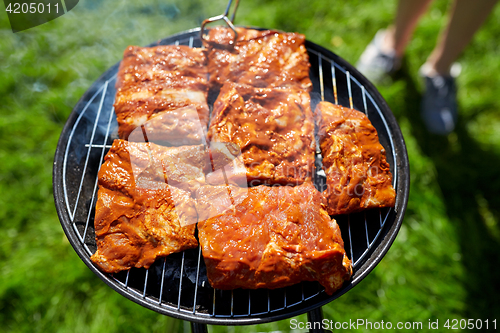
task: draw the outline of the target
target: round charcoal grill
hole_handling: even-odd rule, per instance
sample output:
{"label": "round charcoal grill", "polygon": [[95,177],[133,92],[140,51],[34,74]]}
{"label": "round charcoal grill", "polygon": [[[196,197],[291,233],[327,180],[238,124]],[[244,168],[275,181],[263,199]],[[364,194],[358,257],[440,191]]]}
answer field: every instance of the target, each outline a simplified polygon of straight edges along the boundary
{"label": "round charcoal grill", "polygon": [[[359,283],[378,263],[388,250],[395,238],[401,225],[406,207],[409,191],[409,169],[405,144],[398,125],[387,104],[371,83],[364,78],[354,67],[335,54],[311,42],[305,41],[311,64],[310,76],[314,89],[311,94],[312,108],[321,100],[330,101],[365,112],[377,130],[381,144],[385,147],[393,178],[393,185],[396,190],[396,204],[394,208],[370,210],[366,212],[335,217],[341,229],[347,254],[354,264],[352,280],[331,296],[327,295],[319,283],[307,282],[276,290],[241,290],[225,291],[213,289],[208,283],[205,266],[200,249],[189,250],[158,259],[148,270],[135,268],[116,274],[104,274],[88,259],[96,250],[94,227],[95,204],[97,199],[97,172],[114,139],[118,138],[116,117],[113,108],[116,76],[119,64],[114,65],[99,78],[83,96],[73,110],[63,130],[56,151],[53,172],[54,194],[57,211],[63,228],[70,242],[80,257],[91,270],[113,289],[133,301],[159,313],[200,324],[233,325],[256,324],[284,319],[307,312],[314,314],[314,310],[342,295]],[[202,47],[199,28],[170,36],[150,46],[172,44]],[[320,172],[315,176],[318,187],[324,182],[324,175]]]}

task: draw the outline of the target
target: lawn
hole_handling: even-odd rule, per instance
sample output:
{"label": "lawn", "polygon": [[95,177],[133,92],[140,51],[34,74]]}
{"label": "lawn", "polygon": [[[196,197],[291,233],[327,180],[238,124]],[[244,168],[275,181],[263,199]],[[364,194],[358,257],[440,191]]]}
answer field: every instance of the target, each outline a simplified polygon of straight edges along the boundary
{"label": "lawn", "polygon": [[[226,1],[176,0],[149,0],[141,2],[82,0],[71,12],[47,24],[14,34],[5,13],[0,15],[0,271],[0,332],[189,332],[188,323],[157,314],[130,301],[115,292],[94,275],[78,257],[67,240],[59,223],[52,196],[52,164],[58,138],[68,116],[80,97],[105,70],[120,60],[123,50],[129,45],[145,45],[175,33],[198,26],[204,18],[218,14],[224,10]],[[458,80],[460,117],[456,131],[445,138],[427,134],[419,116],[419,106],[422,90],[418,69],[434,46],[437,35],[447,18],[448,1],[436,0],[420,23],[408,49],[403,68],[393,81],[378,87],[400,124],[408,150],[411,173],[411,187],[408,207],[400,233],[384,259],[361,283],[342,297],[323,307],[324,317],[339,322],[361,319],[377,322],[422,322],[426,332],[429,321],[439,320],[441,329],[447,319],[480,319],[500,322],[500,225],[500,65],[500,5],[492,14],[459,60],[464,70]],[[397,1],[278,1],[241,1],[236,23],[304,33],[310,39],[354,63],[377,30],[390,24]],[[290,319],[262,325],[230,327],[209,326],[209,332],[291,332]],[[306,322],[303,315],[295,319]]]}

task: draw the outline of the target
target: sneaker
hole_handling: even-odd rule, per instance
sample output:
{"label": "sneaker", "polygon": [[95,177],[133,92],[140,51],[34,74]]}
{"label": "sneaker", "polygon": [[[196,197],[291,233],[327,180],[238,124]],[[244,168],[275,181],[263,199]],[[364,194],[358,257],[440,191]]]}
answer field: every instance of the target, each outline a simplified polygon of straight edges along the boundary
{"label": "sneaker", "polygon": [[374,38],[366,48],[360,57],[355,67],[372,82],[379,83],[397,71],[401,66],[401,59],[395,55],[395,51],[388,53],[383,52],[381,47],[387,30],[379,30],[376,34]]}
{"label": "sneaker", "polygon": [[457,103],[457,93],[456,89],[455,78],[460,72],[458,64],[455,64],[450,74],[445,76],[439,75],[425,75],[428,71],[425,64],[420,68],[420,73],[425,81],[425,92],[423,97],[421,113],[424,122],[428,131],[431,133],[439,135],[446,135],[450,133],[454,130],[456,123],[458,114]]}

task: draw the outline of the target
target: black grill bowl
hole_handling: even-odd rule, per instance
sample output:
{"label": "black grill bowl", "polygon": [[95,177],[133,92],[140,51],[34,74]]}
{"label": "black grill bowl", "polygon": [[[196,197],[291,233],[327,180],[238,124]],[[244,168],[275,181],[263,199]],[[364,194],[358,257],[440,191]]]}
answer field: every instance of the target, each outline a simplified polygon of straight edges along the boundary
{"label": "black grill bowl", "polygon": [[[373,270],[391,246],[402,224],[409,193],[409,166],[405,144],[399,127],[387,104],[372,84],[347,62],[330,51],[306,40],[311,66],[310,76],[313,83],[312,108],[321,100],[333,102],[365,112],[377,130],[393,174],[393,185],[396,190],[396,206],[392,208],[371,210],[367,212],[336,217],[342,233],[347,254],[354,262],[354,272],[352,280],[330,297],[318,283],[306,282],[277,290],[241,290],[227,291],[215,290],[209,285],[200,249],[189,250],[158,259],[149,270],[133,268],[129,271],[116,274],[104,274],[89,259],[96,249],[94,226],[95,205],[97,198],[97,173],[105,155],[117,135],[117,123],[113,108],[116,76],[119,64],[114,65],[99,78],[81,98],[67,120],[57,146],[53,169],[53,180],[55,204],[61,224],[68,239],[83,262],[98,276],[113,289],[136,303],[162,314],[197,323],[221,325],[249,325],[281,320],[310,311],[334,300],[351,289]],[[201,47],[198,28],[171,36],[151,45],[178,44]]]}

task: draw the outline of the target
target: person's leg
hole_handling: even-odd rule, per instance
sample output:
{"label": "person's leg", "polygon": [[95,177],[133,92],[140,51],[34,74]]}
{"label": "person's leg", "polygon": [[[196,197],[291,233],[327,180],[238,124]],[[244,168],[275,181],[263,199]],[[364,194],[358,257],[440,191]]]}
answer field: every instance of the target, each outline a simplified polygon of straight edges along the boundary
{"label": "person's leg", "polygon": [[451,73],[451,66],[473,37],[475,33],[485,20],[495,4],[497,0],[456,0],[452,7],[448,23],[440,36],[437,44],[420,71],[425,81],[425,91],[422,104],[422,116],[427,129],[432,133],[445,135],[451,132],[455,127],[458,115],[456,88],[454,77],[457,73]]}
{"label": "person's leg", "polygon": [[400,0],[398,4],[395,20],[393,25],[387,29],[387,32],[384,45],[384,51],[394,50],[397,57],[402,57],[418,22],[423,13],[426,11],[429,5],[434,0]]}
{"label": "person's leg", "polygon": [[366,48],[360,57],[356,65],[357,69],[374,82],[379,83],[398,70],[401,64],[402,57],[407,45],[420,18],[425,11],[432,0],[400,0],[397,9],[393,24],[385,30],[379,30],[371,42]]}
{"label": "person's leg", "polygon": [[426,62],[427,67],[430,72],[427,75],[437,74],[448,75],[450,71],[451,66],[471,40],[476,32],[485,20],[495,5],[496,0],[456,0],[452,8],[448,24],[440,37],[436,46]]}

